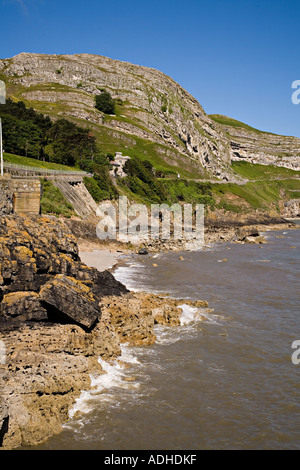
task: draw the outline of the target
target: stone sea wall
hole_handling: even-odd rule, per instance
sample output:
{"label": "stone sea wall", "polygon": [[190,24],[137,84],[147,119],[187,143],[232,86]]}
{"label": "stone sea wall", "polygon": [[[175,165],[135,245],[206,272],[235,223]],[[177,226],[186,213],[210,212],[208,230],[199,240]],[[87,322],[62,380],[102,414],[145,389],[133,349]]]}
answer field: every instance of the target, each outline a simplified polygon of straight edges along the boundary
{"label": "stone sea wall", "polygon": [[41,181],[37,178],[16,178],[12,179],[7,173],[4,177],[0,177],[0,216],[7,215],[14,213],[33,214],[40,214],[41,196]]}

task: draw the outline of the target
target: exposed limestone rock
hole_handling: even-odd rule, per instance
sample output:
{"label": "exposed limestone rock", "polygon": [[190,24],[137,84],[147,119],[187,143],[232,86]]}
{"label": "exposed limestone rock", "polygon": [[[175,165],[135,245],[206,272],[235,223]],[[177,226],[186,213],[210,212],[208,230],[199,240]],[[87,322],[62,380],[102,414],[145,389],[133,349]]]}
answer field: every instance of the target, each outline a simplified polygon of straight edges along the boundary
{"label": "exposed limestone rock", "polygon": [[[101,272],[86,266],[79,259],[76,241],[62,222],[55,218],[10,216],[1,218],[0,225],[1,274],[0,281],[1,300],[0,310],[0,448],[9,449],[27,445],[34,445],[59,432],[68,418],[70,409],[82,391],[91,389],[91,376],[103,373],[98,357],[107,361],[116,360],[121,354],[121,344],[125,342],[134,345],[148,345],[156,341],[154,327],[156,323],[173,326],[180,325],[181,301],[143,293],[131,293],[107,271]],[[190,303],[199,307],[207,306],[205,302]]]}
{"label": "exposed limestone rock", "polygon": [[[129,139],[135,144],[135,138],[141,138],[160,144],[162,158],[180,167],[186,165],[201,172],[205,168],[210,174],[221,178],[232,173],[229,165],[231,155],[229,141],[225,133],[204,111],[198,101],[172,79],[159,71],[149,68],[94,55],[83,54],[54,56],[41,54],[22,53],[10,59],[0,60],[0,71],[12,85],[20,87],[22,99],[42,102],[46,113],[53,114],[53,102],[61,109],[57,113],[58,117],[74,117],[101,127],[101,131],[117,135],[119,139]],[[113,97],[123,101],[122,117],[114,116],[108,118],[94,108],[94,96],[100,93],[103,88],[108,88]]]}
{"label": "exposed limestone rock", "polygon": [[293,218],[300,217],[300,199],[292,199],[292,200],[284,202],[281,206],[281,213],[283,217],[289,218]]}
{"label": "exposed limestone rock", "polygon": [[41,306],[39,295],[34,292],[14,292],[4,296],[1,305],[0,303],[1,312],[1,316],[8,321],[26,322],[29,321],[48,321],[48,316],[47,311]]}
{"label": "exposed limestone rock", "polygon": [[289,168],[295,170],[300,170],[300,139],[295,137],[281,136],[265,132],[253,131],[245,129],[241,127],[235,127],[227,125],[222,127],[228,134],[230,139],[231,155],[231,159],[235,161],[247,161],[255,164],[272,165]]}
{"label": "exposed limestone rock", "polygon": [[[101,369],[96,360],[97,355],[102,352],[102,342],[98,335],[85,333],[81,328],[75,325],[46,325],[40,326],[34,323],[31,328],[25,325],[16,330],[2,331],[2,338],[6,345],[6,366],[0,366],[1,384],[1,395],[5,404],[5,411],[2,415],[2,426],[5,426],[5,418],[8,417],[8,425],[3,437],[3,448],[12,448],[24,445],[33,445],[60,431],[62,425],[68,418],[68,411],[82,390],[90,388],[90,374],[95,372],[101,373]],[[1,412],[0,414],[0,428],[1,426]]]}
{"label": "exposed limestone rock", "polygon": [[92,327],[100,316],[100,313],[97,302],[89,287],[74,278],[59,274],[45,284],[41,289],[39,294],[41,299],[47,306],[49,319],[50,317],[55,321],[59,320],[63,322],[68,322],[73,321],[80,325],[89,329]]}

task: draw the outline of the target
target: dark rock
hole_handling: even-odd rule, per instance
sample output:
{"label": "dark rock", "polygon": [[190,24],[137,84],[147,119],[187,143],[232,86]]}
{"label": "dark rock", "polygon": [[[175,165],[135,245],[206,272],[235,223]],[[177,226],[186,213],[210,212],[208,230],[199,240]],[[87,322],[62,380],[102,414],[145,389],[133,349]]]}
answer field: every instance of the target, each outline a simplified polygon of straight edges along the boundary
{"label": "dark rock", "polygon": [[241,241],[243,241],[248,237],[257,237],[260,235],[256,227],[242,227],[237,230],[237,239]]}
{"label": "dark rock", "polygon": [[117,281],[113,275],[110,271],[104,271],[100,272],[92,267],[90,273],[90,281],[85,282],[90,288],[93,293],[99,300],[103,297],[110,295],[119,296],[128,293],[129,291],[121,282]]}
{"label": "dark rock", "polygon": [[16,292],[5,295],[1,304],[1,316],[8,321],[26,322],[29,321],[47,321],[48,319],[47,312],[42,306],[39,299],[39,295],[33,292]]}
{"label": "dark rock", "polygon": [[70,277],[60,274],[43,286],[40,291],[40,298],[48,312],[49,321],[67,323],[75,323],[90,330],[96,322],[101,316],[101,312],[97,302],[90,288],[80,281]]}
{"label": "dark rock", "polygon": [[139,255],[148,255],[148,250],[145,248],[141,248],[138,252]]}

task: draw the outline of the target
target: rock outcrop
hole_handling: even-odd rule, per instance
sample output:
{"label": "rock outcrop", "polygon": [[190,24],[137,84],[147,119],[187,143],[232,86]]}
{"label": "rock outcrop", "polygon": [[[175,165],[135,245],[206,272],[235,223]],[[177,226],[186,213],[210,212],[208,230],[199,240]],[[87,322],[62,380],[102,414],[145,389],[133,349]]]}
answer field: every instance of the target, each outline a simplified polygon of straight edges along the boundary
{"label": "rock outcrop", "polygon": [[290,201],[286,201],[282,203],[281,204],[281,213],[283,217],[290,218],[295,218],[300,217],[300,199],[291,199]]}
{"label": "rock outcrop", "polygon": [[[245,161],[256,164],[269,165],[273,165],[281,167],[289,168],[293,170],[300,170],[300,139],[296,137],[278,135],[257,130],[229,118],[219,116],[229,123],[220,125],[222,129],[226,132],[230,142],[231,161]],[[232,121],[233,125],[229,125]],[[218,121],[218,116],[216,118]]]}
{"label": "rock outcrop", "polygon": [[[84,125],[88,125],[116,146],[116,150],[129,149],[134,150],[139,140],[153,143],[157,156],[178,169],[183,168],[195,174],[234,181],[239,178],[232,172],[230,165],[231,160],[246,160],[256,163],[273,164],[299,170],[300,138],[280,136],[265,132],[261,132],[244,125],[223,125],[205,113],[199,102],[171,78],[157,70],[95,55],[84,54],[66,55],[54,55],[22,53],[12,58],[0,60],[0,71],[2,78],[6,83],[8,98],[12,89],[18,98],[32,103],[33,107],[54,118],[63,117],[80,119]],[[108,90],[117,101],[119,110],[116,116],[107,116],[94,108],[94,97],[104,89]]]}
{"label": "rock outcrop", "polygon": [[[91,127],[122,147],[134,149],[139,139],[155,143],[155,151],[159,157],[175,167],[195,171],[198,175],[205,174],[204,168],[210,176],[220,177],[233,175],[230,169],[230,145],[226,134],[204,111],[199,102],[171,78],[157,70],[99,56],[86,54],[64,55],[51,55],[22,53],[12,58],[0,60],[0,72],[7,85],[8,96],[11,84],[18,91],[18,98],[31,102],[34,107],[53,117],[68,117],[80,119],[85,126],[88,122]],[[120,115],[107,116],[94,108],[94,96],[100,94],[102,89],[107,89],[120,104]]]}
{"label": "rock outcrop", "polygon": [[[108,361],[116,360],[121,355],[121,344],[150,345],[156,340],[154,327],[156,323],[173,326],[179,325],[182,312],[180,306],[184,301],[165,298],[150,294],[130,292],[107,271],[100,272],[83,264],[79,257],[76,241],[63,222],[53,217],[29,217],[7,216],[0,220],[0,248],[1,252],[0,285],[0,448],[9,449],[37,444],[60,431],[69,417],[69,411],[82,391],[91,389],[91,376],[103,374],[98,358]],[[198,308],[207,308],[207,302],[200,301],[190,304]]]}

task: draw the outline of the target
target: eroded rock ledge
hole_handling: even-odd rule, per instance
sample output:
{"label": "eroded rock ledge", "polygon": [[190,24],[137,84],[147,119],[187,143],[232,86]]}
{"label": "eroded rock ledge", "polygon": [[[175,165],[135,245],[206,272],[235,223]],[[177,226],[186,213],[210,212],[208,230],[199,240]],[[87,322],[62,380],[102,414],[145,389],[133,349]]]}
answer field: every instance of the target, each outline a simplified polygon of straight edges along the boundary
{"label": "eroded rock ledge", "polygon": [[[0,220],[0,443],[1,449],[10,449],[26,445],[35,445],[60,431],[63,423],[67,421],[70,409],[83,390],[89,389],[91,385],[91,375],[103,373],[97,358],[112,361],[120,356],[122,342],[134,345],[149,345],[155,341],[154,325],[158,323],[175,326],[180,324],[181,308],[182,301],[160,297],[151,294],[130,292],[107,271],[101,273],[85,265],[80,261],[76,241],[62,222],[53,217],[23,217],[7,216]],[[207,308],[207,302],[197,301],[191,305]]]}

